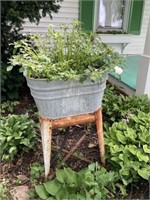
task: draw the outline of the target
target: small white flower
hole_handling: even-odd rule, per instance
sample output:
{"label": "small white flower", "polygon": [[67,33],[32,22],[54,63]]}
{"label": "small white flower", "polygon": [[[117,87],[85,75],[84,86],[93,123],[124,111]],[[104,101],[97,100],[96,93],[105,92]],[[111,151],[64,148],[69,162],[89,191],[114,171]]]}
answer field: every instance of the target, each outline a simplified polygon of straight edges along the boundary
{"label": "small white flower", "polygon": [[123,71],[123,69],[117,66],[115,66],[114,69],[115,69],[115,73],[121,75]]}

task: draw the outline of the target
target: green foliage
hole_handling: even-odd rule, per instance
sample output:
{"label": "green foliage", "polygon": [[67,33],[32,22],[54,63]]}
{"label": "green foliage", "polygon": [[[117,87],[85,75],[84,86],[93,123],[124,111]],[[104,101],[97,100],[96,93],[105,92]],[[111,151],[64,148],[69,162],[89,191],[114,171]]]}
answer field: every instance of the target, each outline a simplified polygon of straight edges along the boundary
{"label": "green foliage", "polygon": [[2,101],[10,100],[14,100],[18,99],[20,94],[21,90],[22,89],[25,82],[25,79],[22,74],[20,74],[17,68],[15,68],[10,72],[9,73],[6,69],[8,65],[3,63],[1,69],[1,87],[2,97]]}
{"label": "green foliage", "polygon": [[19,105],[19,101],[14,101],[10,102],[12,101],[6,101],[8,102],[3,102],[1,105],[0,111],[2,112],[0,113],[13,113],[15,106]]}
{"label": "green foliage", "polygon": [[78,80],[82,82],[89,77],[94,81],[103,77],[101,76],[107,73],[107,72],[114,71],[114,66],[119,65],[122,61],[118,53],[114,52],[111,48],[101,42],[99,36],[93,33],[87,33],[83,32],[78,21],[73,21],[71,31],[67,25],[61,25],[60,28],[62,30],[56,30],[50,25],[48,28],[48,33],[44,38],[40,35],[30,35],[30,42],[28,39],[22,40],[15,42],[14,47],[14,52],[18,54],[13,56],[10,60],[11,66],[7,68],[10,70],[17,65],[21,65],[21,72],[25,71],[28,77],[41,78],[45,78],[49,80],[66,80],[71,79]]}
{"label": "green foliage", "polygon": [[86,168],[78,172],[73,171],[71,168],[68,168],[60,169],[56,171],[56,177],[54,180],[46,182],[42,185],[37,185],[35,188],[37,194],[40,199],[54,199],[61,200],[59,199],[82,200],[90,199],[97,200],[107,198],[111,198],[114,196],[115,188],[115,183],[117,179],[117,174],[114,172],[107,172],[105,168],[99,167],[97,163],[93,163]]}
{"label": "green foliage", "polygon": [[130,183],[135,182],[141,178],[148,180],[148,179],[150,175],[150,169],[149,164],[150,162],[149,157],[150,149],[149,145],[150,141],[150,136],[149,132],[150,124],[150,113],[146,113],[139,111],[138,111],[137,115],[131,115],[129,119],[125,121],[125,120],[120,121],[113,124],[112,127],[108,128],[106,133],[105,134],[105,140],[107,156],[105,157],[107,158],[111,168],[116,170],[119,174],[122,181],[124,185],[128,185]]}
{"label": "green foliage", "polygon": [[38,179],[44,175],[44,167],[39,163],[35,163],[31,166],[30,175],[31,182],[34,182],[35,183]]}
{"label": "green foliage", "polygon": [[12,52],[13,46],[9,45],[13,42],[16,41],[21,37],[22,37],[20,33],[19,32],[22,28],[22,26],[25,21],[25,19],[29,19],[30,22],[34,22],[39,23],[40,19],[48,14],[52,19],[52,12],[57,12],[60,6],[56,3],[60,1],[59,0],[55,1],[56,0],[53,0],[49,1],[12,1],[6,2],[8,1],[2,1],[1,4],[1,31],[2,39],[1,43],[2,43],[1,49],[2,55],[2,62],[6,62],[8,58],[12,55]]}
{"label": "green foliage", "polygon": [[9,182],[9,180],[4,178],[3,178],[0,183],[0,199],[3,200],[10,200],[9,189],[7,186],[7,185]]}
{"label": "green foliage", "polygon": [[0,140],[1,147],[0,150],[0,154],[3,160],[5,161],[12,160],[17,153],[29,152],[29,149],[33,149],[35,142],[35,136],[36,138],[35,131],[35,124],[33,120],[29,119],[29,118],[28,114],[16,115],[12,115],[10,114],[6,117],[1,117],[1,121]]}
{"label": "green foliage", "polygon": [[10,72],[7,72],[6,68],[8,64],[6,64],[13,53],[13,42],[17,41],[23,38],[27,38],[27,36],[23,36],[20,31],[25,21],[25,19],[27,19],[31,22],[35,22],[38,24],[41,18],[49,14],[50,17],[52,17],[52,12],[57,12],[60,6],[56,3],[60,1],[59,0],[55,1],[56,0],[52,0],[48,1],[1,1],[1,63],[2,67],[1,74],[1,82],[2,100],[11,100],[18,99],[20,92],[20,90],[25,82],[25,79],[21,73],[20,75],[18,68],[14,69]]}
{"label": "green foliage", "polygon": [[110,85],[108,85],[105,91],[103,99],[103,107],[104,113],[107,119],[107,121],[111,123],[119,121],[124,118],[128,118],[131,114],[137,114],[139,110],[140,111],[147,113],[149,112],[150,108],[150,101],[146,95],[137,96],[133,95],[135,96],[129,95],[131,96],[125,96],[117,92],[114,86]]}

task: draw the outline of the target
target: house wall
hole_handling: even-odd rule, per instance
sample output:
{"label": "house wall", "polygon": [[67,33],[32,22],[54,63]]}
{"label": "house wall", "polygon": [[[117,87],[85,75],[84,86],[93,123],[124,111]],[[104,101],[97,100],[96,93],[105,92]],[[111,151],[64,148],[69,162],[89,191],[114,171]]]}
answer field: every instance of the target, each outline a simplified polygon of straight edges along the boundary
{"label": "house wall", "polygon": [[36,33],[43,34],[47,33],[47,29],[49,24],[53,24],[53,26],[57,29],[60,23],[65,23],[69,24],[72,20],[77,19],[78,19],[79,11],[79,0],[64,0],[64,1],[60,3],[61,8],[59,9],[58,13],[52,13],[53,19],[50,19],[49,15],[48,15],[40,20],[40,22],[37,26],[35,23],[31,23],[27,20],[25,20],[25,24],[23,25],[24,29],[20,32],[25,33],[29,33],[31,31],[32,33]]}
{"label": "house wall", "polygon": [[[44,34],[47,32],[47,28],[49,24],[53,24],[57,30],[59,24],[61,23],[65,23],[69,24],[73,19],[78,19],[79,15],[79,0],[62,0],[64,1],[60,4],[61,6],[60,10],[55,14],[56,13],[52,13],[53,19],[50,19],[49,16],[47,16],[41,19],[40,23],[37,25],[33,23],[30,23],[27,19],[26,22],[24,25],[24,30],[21,31],[24,33],[28,33],[31,29],[32,33],[37,33]],[[142,23],[141,34],[139,35],[133,35],[133,37],[131,37],[131,39],[130,43],[126,46],[124,50],[122,52],[122,44],[113,44],[114,48],[121,53],[126,54],[142,54],[144,49],[145,39],[147,30],[149,15],[150,17],[150,0],[143,0],[145,1],[144,8]]]}
{"label": "house wall", "polygon": [[143,17],[142,21],[141,34],[136,36],[136,35],[133,36],[130,44],[127,45],[123,53],[126,54],[142,54],[144,49],[145,41],[147,30],[148,24],[150,13],[150,0],[145,0],[144,3],[144,10]]}

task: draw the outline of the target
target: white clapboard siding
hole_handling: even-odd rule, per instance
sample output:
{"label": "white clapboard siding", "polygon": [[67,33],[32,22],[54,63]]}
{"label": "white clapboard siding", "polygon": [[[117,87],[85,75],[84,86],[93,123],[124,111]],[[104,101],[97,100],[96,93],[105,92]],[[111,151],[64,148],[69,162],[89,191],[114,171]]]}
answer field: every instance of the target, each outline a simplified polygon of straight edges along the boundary
{"label": "white clapboard siding", "polygon": [[141,34],[136,36],[136,35],[133,36],[132,41],[131,43],[127,45],[123,53],[126,54],[142,54],[144,49],[146,35],[148,26],[148,22],[150,14],[150,0],[145,0],[144,9],[143,17],[142,21]]}
{"label": "white clapboard siding", "polygon": [[[47,28],[49,24],[54,24],[52,25],[56,28],[54,29],[58,29],[59,24],[64,23],[70,24],[74,19],[78,19],[79,15],[79,0],[64,0],[62,1],[64,2],[60,3],[61,7],[58,12],[59,13],[52,13],[53,19],[50,19],[49,16],[47,16],[41,19],[39,24],[37,26],[35,23],[31,23],[27,20],[23,27],[25,28],[20,32],[26,33],[30,33],[28,32],[43,34],[47,33]],[[147,30],[149,15],[150,17],[150,0],[144,0],[145,2],[144,6],[144,10],[142,22],[141,33],[140,35],[133,35],[131,42],[126,46],[123,52],[125,54],[142,54],[144,49],[145,39]]]}
{"label": "white clapboard siding", "polygon": [[[54,29],[58,29],[59,25],[63,23],[69,24],[74,20],[78,19],[79,15],[79,0],[62,0],[64,1],[60,3],[61,8],[58,11],[58,13],[52,13],[52,19],[50,19],[49,15],[46,16],[41,19],[39,24],[37,26],[35,23],[31,23],[27,20],[25,20],[25,24],[23,26],[23,30],[20,32],[28,34],[29,32],[41,34],[46,34],[47,32],[48,25],[51,24],[56,28]],[[71,28],[71,25],[68,26]]]}

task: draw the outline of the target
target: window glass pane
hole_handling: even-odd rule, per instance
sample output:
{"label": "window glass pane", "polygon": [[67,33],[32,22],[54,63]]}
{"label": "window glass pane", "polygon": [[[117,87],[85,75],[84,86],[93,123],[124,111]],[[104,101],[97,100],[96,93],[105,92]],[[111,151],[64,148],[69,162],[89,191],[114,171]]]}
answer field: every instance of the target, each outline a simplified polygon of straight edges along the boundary
{"label": "window glass pane", "polygon": [[123,26],[123,16],[124,4],[124,0],[100,0],[99,9],[99,26],[105,28],[122,28]]}

